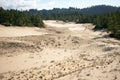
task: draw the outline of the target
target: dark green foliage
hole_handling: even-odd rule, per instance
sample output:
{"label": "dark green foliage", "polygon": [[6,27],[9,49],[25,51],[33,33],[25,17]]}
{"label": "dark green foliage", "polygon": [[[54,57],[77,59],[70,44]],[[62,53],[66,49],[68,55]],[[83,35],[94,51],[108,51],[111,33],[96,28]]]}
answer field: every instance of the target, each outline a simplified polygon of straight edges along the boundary
{"label": "dark green foliage", "polygon": [[44,23],[43,23],[41,18],[40,15],[41,14],[36,14],[36,15],[31,17],[31,22],[32,20],[33,25],[40,27],[43,27]]}
{"label": "dark green foliage", "polygon": [[37,13],[33,15],[31,14],[29,14],[25,11],[10,10],[5,10],[2,8],[0,8],[0,24],[2,24],[8,26],[12,25],[15,26],[33,26],[40,27],[44,27],[44,25],[41,18],[40,13]]}
{"label": "dark green foliage", "polygon": [[81,13],[86,14],[102,14],[109,13],[113,12],[120,11],[119,7],[115,7],[111,6],[107,5],[109,6],[105,5],[99,5],[90,7],[82,9],[81,8]]}
{"label": "dark green foliage", "polygon": [[[105,29],[109,32],[111,32],[110,36],[113,37],[120,39],[120,12],[112,12],[114,13],[110,13],[101,15],[92,15],[94,16],[90,19],[92,19],[91,22],[92,23],[95,25],[96,25],[94,29],[96,30]],[[88,19],[87,22],[90,22]]]}
{"label": "dark green foliage", "polygon": [[93,19],[92,23],[96,25],[95,29],[104,29],[108,28],[108,15],[101,15],[99,16],[100,15],[93,17]]}
{"label": "dark green foliage", "polygon": [[[119,11],[120,11],[120,7],[116,7],[103,5],[97,5],[99,6],[94,6],[82,9],[75,8],[71,7],[67,9],[68,8],[61,8],[63,9],[57,8],[55,8],[51,10],[41,10],[41,14],[43,19],[52,19],[56,20],[54,19],[61,20],[66,20],[66,19],[71,21],[72,20],[77,19],[75,17],[83,16],[82,17],[83,19],[81,20],[84,20],[79,22],[86,22],[86,19],[89,19],[85,17],[89,17],[85,15],[98,15],[114,12]],[[84,15],[82,15],[83,13]],[[71,19],[72,18],[74,19]]]}
{"label": "dark green foliage", "polygon": [[120,40],[120,12],[115,12],[117,13],[112,13],[109,15],[108,22],[108,30],[111,31],[111,36],[114,37],[119,38]]}

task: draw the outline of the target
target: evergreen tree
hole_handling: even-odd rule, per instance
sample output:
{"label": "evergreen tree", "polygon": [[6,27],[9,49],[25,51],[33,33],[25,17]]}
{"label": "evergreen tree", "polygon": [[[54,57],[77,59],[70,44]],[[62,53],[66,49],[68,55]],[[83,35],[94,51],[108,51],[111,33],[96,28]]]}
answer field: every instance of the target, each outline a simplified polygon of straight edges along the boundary
{"label": "evergreen tree", "polygon": [[33,14],[35,15],[30,14],[25,11],[10,10],[5,10],[2,8],[0,8],[0,24],[2,24],[8,26],[12,25],[15,26],[33,26],[40,27],[44,27],[44,22],[43,24],[41,17],[39,12],[37,15]]}

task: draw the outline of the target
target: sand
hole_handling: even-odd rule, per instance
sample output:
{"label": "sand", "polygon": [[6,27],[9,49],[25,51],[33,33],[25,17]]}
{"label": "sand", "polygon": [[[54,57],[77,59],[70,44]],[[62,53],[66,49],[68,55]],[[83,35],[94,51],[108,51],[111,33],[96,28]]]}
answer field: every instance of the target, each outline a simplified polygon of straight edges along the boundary
{"label": "sand", "polygon": [[7,27],[0,25],[0,76],[0,80],[120,80],[120,41],[113,38],[108,37],[108,35],[106,32],[98,31],[93,31],[94,25],[88,23],[84,24],[76,24],[72,22],[67,23],[60,21],[46,20],[48,21],[44,21],[46,28],[28,27]]}
{"label": "sand", "polygon": [[14,37],[23,36],[36,35],[41,35],[46,34],[48,33],[40,32],[38,31],[41,30],[37,27],[23,27],[13,26],[7,27],[0,25],[0,35],[1,33],[0,37]]}

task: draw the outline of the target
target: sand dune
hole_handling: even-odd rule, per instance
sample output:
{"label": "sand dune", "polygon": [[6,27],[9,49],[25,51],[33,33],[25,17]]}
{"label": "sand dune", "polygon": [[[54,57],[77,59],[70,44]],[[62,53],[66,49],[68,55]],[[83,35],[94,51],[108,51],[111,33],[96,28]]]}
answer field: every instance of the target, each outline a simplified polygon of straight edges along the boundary
{"label": "sand dune", "polygon": [[23,36],[36,35],[41,35],[46,34],[48,33],[40,32],[39,33],[39,28],[35,27],[21,27],[13,26],[7,27],[0,25],[0,35],[1,33],[0,37],[14,37]]}
{"label": "sand dune", "polygon": [[92,31],[92,28],[94,28],[94,25],[90,24],[83,24],[67,23],[60,21],[55,21],[47,20],[49,21],[44,21],[44,22],[47,27],[42,29],[38,28],[20,27],[6,27],[1,25],[0,28],[0,76],[0,80],[120,80],[120,41],[117,40],[112,38],[106,37],[104,36],[108,36],[106,32],[97,31],[97,32]]}

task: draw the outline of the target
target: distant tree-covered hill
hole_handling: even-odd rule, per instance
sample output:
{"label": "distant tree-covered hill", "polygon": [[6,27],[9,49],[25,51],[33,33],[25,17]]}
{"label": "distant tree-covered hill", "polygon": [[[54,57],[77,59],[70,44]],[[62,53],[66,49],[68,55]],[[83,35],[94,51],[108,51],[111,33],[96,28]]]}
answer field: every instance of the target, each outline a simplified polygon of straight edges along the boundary
{"label": "distant tree-covered hill", "polygon": [[104,5],[97,5],[99,6],[94,6],[86,8],[81,9],[77,8],[69,7],[71,8],[60,8],[62,9],[58,8],[55,8],[51,10],[44,10],[46,9],[42,10],[41,9],[41,14],[44,19],[48,19],[52,17],[50,16],[55,16],[56,14],[60,16],[61,17],[59,14],[65,14],[63,15],[67,14],[65,15],[70,14],[76,13],[81,14],[87,14],[90,15],[90,14],[94,15],[92,14],[96,15],[100,14],[98,15],[108,13],[119,11],[120,11],[120,7],[116,7]]}
{"label": "distant tree-covered hill", "polygon": [[102,14],[109,13],[113,12],[120,11],[120,7],[109,6],[103,5],[97,5],[99,6],[94,6],[86,8],[80,10],[81,13],[88,14]]}

